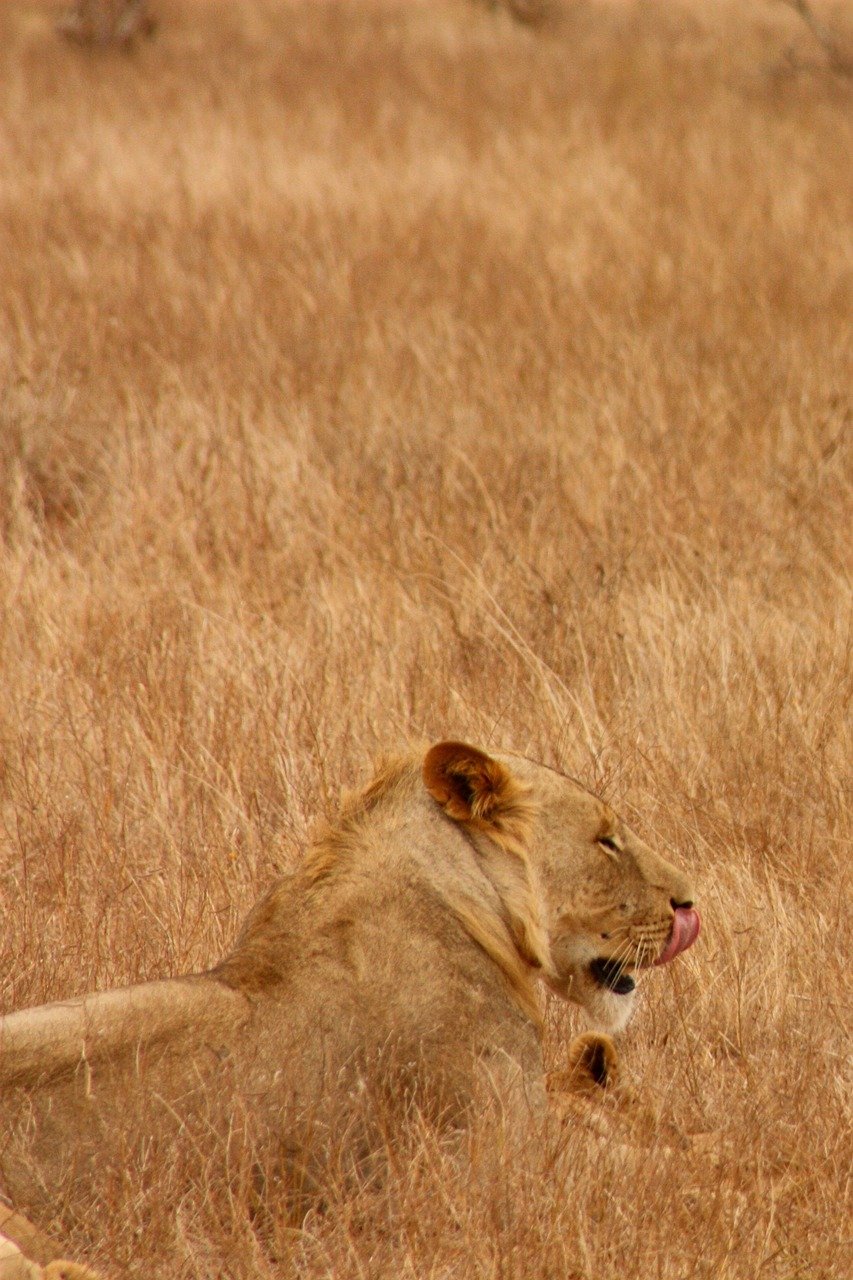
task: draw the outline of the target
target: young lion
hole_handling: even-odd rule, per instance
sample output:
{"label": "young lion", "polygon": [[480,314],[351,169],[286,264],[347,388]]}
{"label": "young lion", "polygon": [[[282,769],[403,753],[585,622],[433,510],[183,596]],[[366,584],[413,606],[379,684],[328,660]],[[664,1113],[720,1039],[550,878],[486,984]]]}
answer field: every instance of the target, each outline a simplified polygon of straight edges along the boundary
{"label": "young lion", "polygon": [[[583,1007],[605,1032],[622,1028],[632,1011],[636,974],[649,965],[666,963],[695,942],[700,924],[687,878],[638,839],[608,806],[571,779],[519,755],[487,753],[465,743],[445,742],[388,763],[362,793],[345,798],[337,821],[325,828],[296,872],[276,883],[250,914],[232,952],[207,973],[149,983],[12,1014],[0,1021],[0,1072],[8,1137],[0,1146],[0,1185],[18,1207],[49,1211],[50,1188],[62,1185],[66,1204],[77,1180],[88,1184],[127,1154],[115,1136],[126,1132],[133,1097],[145,1096],[145,1135],[203,1112],[205,1133],[225,1123],[233,1139],[236,1114],[245,1118],[254,1143],[275,1149],[282,1171],[277,1185],[322,1186],[322,1152],[346,1130],[360,1161],[371,1146],[369,1098],[457,1126],[491,1101],[526,1132],[547,1110],[537,981]],[[604,1036],[601,1051],[582,1055],[590,1064],[612,1061],[612,1047]],[[208,1102],[212,1091],[225,1100],[219,1110]]]}

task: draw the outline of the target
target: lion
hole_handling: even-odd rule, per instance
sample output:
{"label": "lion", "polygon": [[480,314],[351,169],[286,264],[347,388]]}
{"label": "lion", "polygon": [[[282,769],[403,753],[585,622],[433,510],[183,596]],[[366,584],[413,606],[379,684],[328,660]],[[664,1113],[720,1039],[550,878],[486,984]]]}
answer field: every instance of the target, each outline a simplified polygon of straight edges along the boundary
{"label": "lion", "polygon": [[[204,1131],[224,1123],[232,1140],[238,1112],[251,1129],[253,1142],[276,1150],[276,1189],[322,1190],[322,1149],[346,1130],[362,1158],[369,1145],[369,1124],[353,1127],[346,1118],[380,1096],[404,1113],[457,1129],[491,1101],[527,1136],[550,1114],[544,1067],[541,985],[583,1008],[599,1034],[581,1041],[579,1077],[550,1080],[550,1099],[605,1084],[616,1066],[611,1034],[623,1028],[633,1012],[638,978],[649,967],[668,963],[694,943],[701,927],[691,884],[684,874],[642,842],[605,802],[562,773],[517,753],[490,753],[463,742],[445,741],[387,761],[362,792],[344,797],[337,818],[323,827],[297,870],[276,882],[249,914],[231,952],[205,973],[169,978],[17,1012],[0,1019],[0,1070],[6,1138],[0,1145],[0,1187],[17,1206],[35,1214],[50,1212],[51,1189],[61,1184],[66,1204],[76,1181],[88,1185],[110,1162],[105,1154],[131,1113],[130,1097],[144,1091],[146,1136],[162,1125],[184,1125],[194,1105],[204,1113]],[[226,1101],[218,1111],[206,1101],[212,1088]]]}

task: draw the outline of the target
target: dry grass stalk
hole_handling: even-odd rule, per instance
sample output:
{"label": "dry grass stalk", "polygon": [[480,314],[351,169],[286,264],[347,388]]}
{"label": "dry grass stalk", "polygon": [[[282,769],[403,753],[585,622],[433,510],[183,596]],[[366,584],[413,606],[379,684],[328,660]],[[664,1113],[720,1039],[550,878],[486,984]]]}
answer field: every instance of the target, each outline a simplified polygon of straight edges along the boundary
{"label": "dry grass stalk", "polygon": [[[223,1183],[227,1152],[184,1143],[136,1154],[83,1219],[57,1206],[47,1230],[103,1272],[138,1277],[474,1277],[848,1278],[849,1036],[850,497],[847,242],[852,202],[838,160],[851,149],[848,84],[840,78],[760,79],[780,35],[738,6],[573,6],[547,41],[455,3],[205,5],[172,0],[168,29],[142,60],[75,59],[14,0],[0,7],[0,654],[0,999],[4,1011],[106,985],[203,967],[225,951],[249,903],[303,849],[309,824],[385,745],[448,734],[516,745],[606,791],[653,842],[693,869],[706,910],[706,934],[675,972],[660,974],[622,1047],[627,1070],[654,1093],[665,1120],[717,1133],[713,1151],[646,1148],[636,1158],[574,1138],[551,1180],[509,1166],[464,1179],[427,1138],[383,1190],[330,1190],[328,1209],[300,1226],[274,1221],[275,1262],[252,1215],[248,1172]],[[547,1009],[551,1064],[559,1069],[572,1020]]]}

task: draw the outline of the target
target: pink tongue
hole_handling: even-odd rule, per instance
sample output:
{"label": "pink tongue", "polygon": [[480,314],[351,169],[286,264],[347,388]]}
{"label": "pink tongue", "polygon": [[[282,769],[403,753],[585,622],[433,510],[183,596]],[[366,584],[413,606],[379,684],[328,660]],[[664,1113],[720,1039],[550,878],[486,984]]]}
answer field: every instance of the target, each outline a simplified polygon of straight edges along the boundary
{"label": "pink tongue", "polygon": [[669,962],[692,945],[700,933],[700,918],[698,913],[693,907],[676,907],[670,937],[663,950],[654,963],[658,965],[663,965]]}

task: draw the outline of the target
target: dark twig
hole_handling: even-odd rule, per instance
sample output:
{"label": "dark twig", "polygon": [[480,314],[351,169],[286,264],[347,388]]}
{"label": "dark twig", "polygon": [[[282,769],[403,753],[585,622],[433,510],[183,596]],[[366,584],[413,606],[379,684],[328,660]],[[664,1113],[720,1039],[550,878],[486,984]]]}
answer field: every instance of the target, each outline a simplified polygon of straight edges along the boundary
{"label": "dark twig", "polygon": [[502,9],[510,15],[513,19],[521,24],[529,26],[538,26],[553,20],[557,14],[559,6],[559,0],[478,0],[489,8],[495,10]]}
{"label": "dark twig", "polygon": [[782,3],[796,12],[806,25],[827,56],[828,62],[832,70],[842,75],[853,76],[853,61],[842,47],[835,33],[818,19],[807,0],[782,0]]}
{"label": "dark twig", "polygon": [[102,47],[116,46],[127,47],[137,38],[151,35],[157,25],[148,10],[148,0],[76,0],[75,4],[59,19],[57,26],[60,33],[68,39],[83,45]]}

